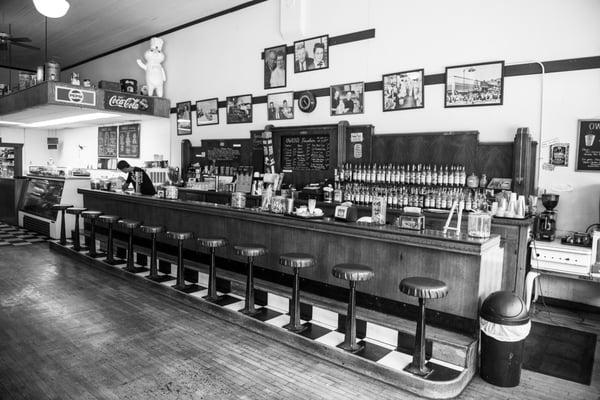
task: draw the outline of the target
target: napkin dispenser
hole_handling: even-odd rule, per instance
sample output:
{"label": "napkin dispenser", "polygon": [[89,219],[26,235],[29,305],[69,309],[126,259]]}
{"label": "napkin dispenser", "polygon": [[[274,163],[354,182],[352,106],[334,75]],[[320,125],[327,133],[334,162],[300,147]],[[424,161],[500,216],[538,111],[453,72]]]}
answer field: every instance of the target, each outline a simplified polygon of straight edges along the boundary
{"label": "napkin dispenser", "polygon": [[334,219],[338,220],[350,222],[356,222],[358,218],[357,208],[353,206],[341,205],[336,205],[334,213]]}
{"label": "napkin dispenser", "polygon": [[404,212],[396,219],[394,224],[396,227],[404,229],[417,230],[419,231],[425,229],[425,218],[421,211],[421,209],[416,207],[405,207]]}

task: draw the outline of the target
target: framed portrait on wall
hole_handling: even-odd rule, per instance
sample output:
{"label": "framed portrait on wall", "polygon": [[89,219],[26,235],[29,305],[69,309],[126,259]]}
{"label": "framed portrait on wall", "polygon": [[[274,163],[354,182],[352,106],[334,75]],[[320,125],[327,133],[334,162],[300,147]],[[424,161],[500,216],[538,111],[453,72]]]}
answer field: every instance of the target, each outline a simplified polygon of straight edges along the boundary
{"label": "framed portrait on wall", "polygon": [[248,94],[246,95],[232,96],[228,96],[226,99],[227,107],[226,111],[227,119],[227,124],[246,123],[252,123],[252,95]]}
{"label": "framed portrait on wall", "polygon": [[503,105],[503,93],[504,61],[493,62],[446,67],[445,100],[445,108],[496,105]]}
{"label": "framed portrait on wall", "polygon": [[287,57],[287,45],[274,46],[276,47],[266,48],[264,51],[264,88],[267,89],[286,87]]}
{"label": "framed portrait on wall", "polygon": [[268,120],[275,120],[294,119],[294,103],[293,92],[291,91],[289,92],[284,92],[280,93],[268,94],[267,99],[267,112]]}
{"label": "framed portrait on wall", "polygon": [[201,100],[196,102],[196,122],[197,126],[219,124],[218,103],[218,98],[212,98],[210,99]]}
{"label": "framed portrait on wall", "polygon": [[357,82],[351,83],[330,86],[330,107],[332,116],[338,115],[359,114],[364,112],[364,82]]}
{"label": "framed portrait on wall", "polygon": [[329,37],[328,35],[321,36],[294,42],[294,72],[297,73],[310,71],[314,70],[325,69],[329,68],[329,49],[328,45]]}
{"label": "framed portrait on wall", "polygon": [[177,123],[177,135],[188,135],[192,134],[191,117],[191,104],[190,100],[185,102],[181,102],[176,104]]}
{"label": "framed portrait on wall", "polygon": [[417,70],[407,71],[383,75],[382,79],[383,85],[383,111],[393,111],[420,108],[424,108],[424,86],[423,82],[424,72],[423,68]]}

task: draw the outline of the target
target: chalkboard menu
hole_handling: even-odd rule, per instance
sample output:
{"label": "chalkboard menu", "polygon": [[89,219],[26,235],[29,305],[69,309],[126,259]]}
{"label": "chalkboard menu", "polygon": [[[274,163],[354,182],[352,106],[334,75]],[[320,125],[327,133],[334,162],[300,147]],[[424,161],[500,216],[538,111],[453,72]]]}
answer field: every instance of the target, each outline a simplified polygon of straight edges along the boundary
{"label": "chalkboard menu", "polygon": [[600,120],[579,120],[578,133],[576,168],[577,171],[600,171]]}
{"label": "chalkboard menu", "polygon": [[128,125],[119,125],[119,157],[128,158],[140,158],[140,124],[132,124]]}
{"label": "chalkboard menu", "polygon": [[238,147],[220,147],[207,149],[206,153],[206,157],[211,160],[218,161],[226,161],[224,162],[234,161],[239,162],[241,155],[240,151],[241,145],[236,146]]}
{"label": "chalkboard menu", "polygon": [[117,158],[117,130],[117,126],[106,126],[104,127],[98,127],[98,158]]}
{"label": "chalkboard menu", "polygon": [[300,171],[317,170],[328,170],[330,159],[330,137],[327,133],[326,135],[305,135],[281,136],[281,168],[283,171],[290,170]]}
{"label": "chalkboard menu", "polygon": [[242,165],[250,165],[252,152],[252,144],[250,139],[224,139],[222,140],[202,140],[202,146],[192,148],[192,154],[191,163],[197,163],[202,166],[212,164],[219,166],[229,166],[236,167]]}

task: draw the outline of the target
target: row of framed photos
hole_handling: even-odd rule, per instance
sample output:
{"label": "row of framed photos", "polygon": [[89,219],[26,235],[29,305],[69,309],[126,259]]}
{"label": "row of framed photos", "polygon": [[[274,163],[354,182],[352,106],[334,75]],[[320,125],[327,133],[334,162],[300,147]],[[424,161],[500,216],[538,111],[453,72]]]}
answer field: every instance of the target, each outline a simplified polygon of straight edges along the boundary
{"label": "row of framed photos", "polygon": [[[503,105],[504,61],[493,62],[446,67],[445,96],[445,108],[496,105]],[[424,108],[424,69],[419,69],[382,75],[383,112]],[[365,86],[363,81],[330,86],[330,116],[364,113],[364,98]],[[269,121],[290,119],[294,119],[294,91],[267,94],[267,117]],[[252,123],[252,94],[226,97],[226,108],[227,124]],[[219,124],[218,98],[196,101],[196,126]],[[178,135],[191,134],[191,102],[177,103]]]}

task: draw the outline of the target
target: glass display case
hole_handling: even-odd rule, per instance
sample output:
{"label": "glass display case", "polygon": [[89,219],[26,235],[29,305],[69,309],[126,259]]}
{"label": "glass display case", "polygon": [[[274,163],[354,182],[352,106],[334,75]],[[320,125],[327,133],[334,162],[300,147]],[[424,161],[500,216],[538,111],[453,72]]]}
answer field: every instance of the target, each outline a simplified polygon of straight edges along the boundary
{"label": "glass display case", "polygon": [[26,212],[52,221],[56,221],[57,212],[51,209],[53,205],[60,204],[65,181],[64,180],[54,179],[31,178],[28,183],[21,209]]}

